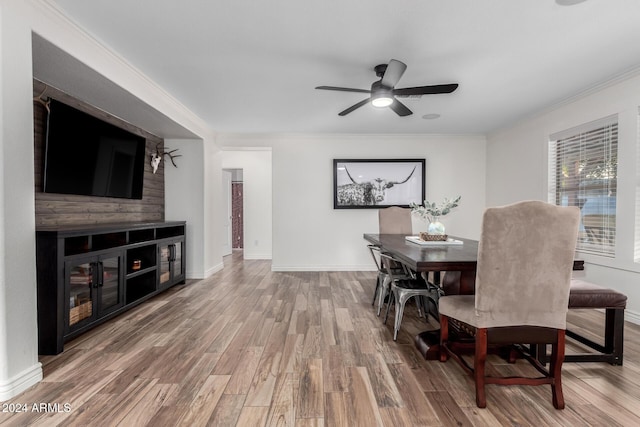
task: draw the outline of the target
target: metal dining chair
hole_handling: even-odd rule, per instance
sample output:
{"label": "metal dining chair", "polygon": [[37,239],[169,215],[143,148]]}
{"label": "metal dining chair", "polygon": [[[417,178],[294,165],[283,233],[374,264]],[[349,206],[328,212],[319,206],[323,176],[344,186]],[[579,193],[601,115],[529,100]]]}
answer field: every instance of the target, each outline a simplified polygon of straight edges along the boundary
{"label": "metal dining chair", "polygon": [[[385,267],[382,264],[380,247],[376,245],[368,245],[371,254],[378,272],[376,286],[374,293],[372,304],[373,305],[377,304],[377,315],[379,316],[384,299],[387,295],[389,290],[390,278]],[[397,268],[397,277],[405,276],[406,274],[405,270],[401,268]]]}
{"label": "metal dining chair", "polygon": [[403,265],[400,261],[394,258],[390,254],[381,253],[381,257],[382,263],[390,279],[390,295],[386,310],[384,321],[386,325],[391,305],[395,305],[395,311],[394,332],[393,339],[397,341],[397,336],[402,322],[405,305],[410,298],[417,297],[416,304],[418,308],[418,314],[422,318],[422,308],[424,308],[425,318],[427,320],[430,311],[426,302],[428,300],[435,309],[434,316],[438,315],[437,310],[439,299],[443,293],[439,286],[428,282],[423,277],[419,275],[411,277],[400,277],[396,276],[393,266],[398,264]]}
{"label": "metal dining chair", "polygon": [[[412,235],[412,230],[411,211],[410,209],[394,206],[378,210],[379,222],[379,234],[397,234]],[[368,245],[370,251],[376,265],[378,272],[377,280],[372,303],[373,306],[377,302],[377,315],[380,316],[381,310],[385,299],[389,294],[391,279],[383,265],[380,257],[381,251],[379,247],[375,245]],[[407,279],[413,277],[413,273],[402,264],[396,264],[391,266],[394,271],[394,277]]]}

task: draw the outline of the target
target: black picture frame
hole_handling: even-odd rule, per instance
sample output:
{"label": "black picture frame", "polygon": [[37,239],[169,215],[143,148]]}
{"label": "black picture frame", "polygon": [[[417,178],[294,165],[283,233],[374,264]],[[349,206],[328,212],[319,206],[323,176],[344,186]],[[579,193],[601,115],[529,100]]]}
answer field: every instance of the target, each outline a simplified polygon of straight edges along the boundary
{"label": "black picture frame", "polygon": [[333,159],[333,181],[334,209],[377,209],[393,206],[408,207],[411,202],[422,204],[425,198],[425,159]]}

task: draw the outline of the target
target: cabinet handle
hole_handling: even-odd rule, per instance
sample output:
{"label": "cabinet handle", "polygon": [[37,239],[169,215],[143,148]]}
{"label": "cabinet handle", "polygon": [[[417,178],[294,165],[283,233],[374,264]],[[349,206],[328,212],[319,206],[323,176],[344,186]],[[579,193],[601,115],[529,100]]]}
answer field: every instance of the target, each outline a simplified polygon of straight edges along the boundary
{"label": "cabinet handle", "polygon": [[[95,263],[91,263],[92,267],[92,282],[91,284],[93,288],[98,288],[99,282],[99,263],[97,262],[93,262]],[[95,275],[94,276],[93,271],[95,271]]]}
{"label": "cabinet handle", "polygon": [[97,263],[98,265],[98,281],[97,285],[100,287],[104,286],[103,285],[104,277],[104,269],[103,264],[101,261]]}
{"label": "cabinet handle", "polygon": [[169,247],[170,258],[169,261],[171,262],[175,261],[175,246],[174,244],[170,244]]}

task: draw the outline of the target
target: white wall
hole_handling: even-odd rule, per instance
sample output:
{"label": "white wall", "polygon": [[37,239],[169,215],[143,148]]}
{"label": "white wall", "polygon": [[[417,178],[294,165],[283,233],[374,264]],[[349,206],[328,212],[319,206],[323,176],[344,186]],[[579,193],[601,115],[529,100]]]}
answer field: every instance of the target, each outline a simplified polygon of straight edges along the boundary
{"label": "white wall", "polygon": [[220,224],[219,211],[219,204],[213,202],[221,197],[221,169],[216,154],[219,150],[212,144],[207,144],[201,140],[165,139],[165,147],[178,150],[179,157],[175,159],[177,166],[175,168],[167,157],[163,163],[165,174],[165,220],[187,220],[186,271],[187,278],[205,278],[222,268],[222,250],[215,242],[221,237],[213,224]]}
{"label": "white wall", "polygon": [[[460,207],[443,219],[449,234],[478,239],[481,217],[485,204],[485,137],[473,136],[327,135],[294,135],[276,136],[218,135],[218,143],[227,150],[231,147],[273,147],[273,270],[372,270],[374,266],[362,237],[363,233],[378,231],[377,209],[333,210],[333,158],[426,158],[426,194],[428,199],[438,200],[460,194],[463,198]],[[248,180],[249,169],[243,167],[245,188]],[[417,222],[415,232],[425,228]],[[236,167],[224,162],[225,168]]]}
{"label": "white wall", "polygon": [[0,4],[0,98],[0,400],[5,400],[17,394],[42,378],[42,371],[37,352],[35,248],[35,225],[33,139],[33,121],[31,63],[31,32],[23,18],[12,11],[5,2]]}
{"label": "white wall", "polygon": [[[223,204],[219,202],[222,196],[222,162],[221,152],[216,144],[212,141],[205,141],[202,154],[204,163],[204,210],[202,213],[202,222],[204,241],[203,277],[208,277],[223,268],[223,253],[221,243],[225,237],[222,234],[222,229],[220,225],[224,219],[225,212]],[[170,205],[165,200],[166,206]]]}
{"label": "white wall", "polygon": [[[212,241],[219,238],[209,221],[218,220],[213,201],[219,195],[220,183],[216,181],[220,164],[216,152],[213,132],[197,117],[145,76],[93,39],[51,7],[49,3],[40,0],[0,1],[0,287],[0,400],[7,400],[42,379],[42,369],[38,361],[35,260],[35,230],[33,134],[32,79],[32,32],[51,42],[139,99],[151,105],[169,119],[202,138],[197,154],[203,163],[201,179],[208,182],[201,189],[200,196],[204,200],[197,220],[192,221],[191,233],[204,236],[200,252],[187,248],[203,266],[190,264],[192,271],[213,271],[216,265],[221,265],[221,256]],[[171,197],[165,202],[169,212],[177,212]],[[181,172],[190,175],[190,168]]]}
{"label": "white wall", "polygon": [[637,166],[638,150],[638,107],[640,103],[640,76],[636,74],[619,80],[552,109],[488,136],[487,143],[487,206],[506,204],[525,199],[547,200],[548,143],[549,135],[617,113],[619,129],[618,165],[616,254],[615,258],[578,253],[578,257],[585,260],[585,275],[586,280],[622,291],[628,296],[627,319],[640,324],[640,289],[637,285],[640,280],[640,265],[634,261],[634,240],[637,211],[635,204],[636,191],[639,187]]}
{"label": "white wall", "polygon": [[218,142],[223,148],[221,155],[222,169],[242,169],[243,193],[243,231],[244,237],[243,248],[243,255],[245,259],[271,259],[273,246],[272,221],[272,153],[270,147],[256,147],[252,148],[240,147],[233,149],[224,146],[230,140],[219,137]]}

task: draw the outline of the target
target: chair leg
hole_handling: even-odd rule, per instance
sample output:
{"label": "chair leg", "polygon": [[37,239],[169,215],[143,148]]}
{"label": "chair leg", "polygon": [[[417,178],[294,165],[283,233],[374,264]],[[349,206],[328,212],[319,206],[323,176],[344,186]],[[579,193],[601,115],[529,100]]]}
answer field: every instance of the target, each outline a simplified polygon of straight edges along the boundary
{"label": "chair leg", "polygon": [[376,286],[374,292],[373,300],[372,302],[372,306],[376,304],[375,303],[377,299],[377,295],[380,289],[380,274],[378,274],[376,282]]}
{"label": "chair leg", "polygon": [[624,341],[623,337],[624,329],[624,308],[617,308],[613,309],[606,309],[605,332],[605,353],[613,355],[612,365],[623,365],[623,349]]}
{"label": "chair leg", "polygon": [[[422,317],[423,315],[423,305],[422,296],[418,295],[417,297],[416,295],[416,305],[418,313],[418,317]],[[426,315],[426,310],[425,313]]]}
{"label": "chair leg", "polygon": [[408,299],[407,297],[402,297],[398,295],[394,295],[396,302],[396,306],[394,328],[394,341],[396,341],[397,337],[400,327],[402,321],[404,308],[406,303]]}
{"label": "chair leg", "polygon": [[448,358],[448,354],[445,347],[448,339],[449,330],[448,325],[448,317],[440,314],[440,341],[439,358],[441,362],[446,362]]}
{"label": "chair leg", "polygon": [[431,296],[427,297],[425,297],[425,313],[426,311],[425,317],[428,322],[429,315],[433,316],[433,318],[437,321],[439,318],[438,303],[436,299],[435,299]]}
{"label": "chair leg", "polygon": [[430,311],[430,304],[429,306],[430,297],[422,296],[421,295],[420,300],[422,304],[425,316],[425,320],[428,322]]}
{"label": "chair leg", "polygon": [[387,304],[385,316],[384,320],[384,324],[388,323],[387,322],[390,309],[391,305],[395,303],[394,293],[390,291],[389,294],[389,298]]}
{"label": "chair leg", "polygon": [[391,281],[389,276],[385,275],[378,292],[378,301],[377,316],[379,317],[381,312],[382,306],[384,303],[384,299],[389,293],[390,283]]}
{"label": "chair leg", "polygon": [[476,392],[476,403],[479,408],[486,408],[485,381],[485,365],[487,356],[488,340],[486,328],[478,328],[476,332],[475,343],[474,368],[474,376]]}
{"label": "chair leg", "polygon": [[552,392],[552,400],[553,404],[556,409],[564,409],[565,406],[562,388],[561,373],[562,364],[564,359],[565,351],[565,330],[558,330],[556,342],[552,346],[552,351],[549,371],[553,379],[553,383],[551,384]]}

